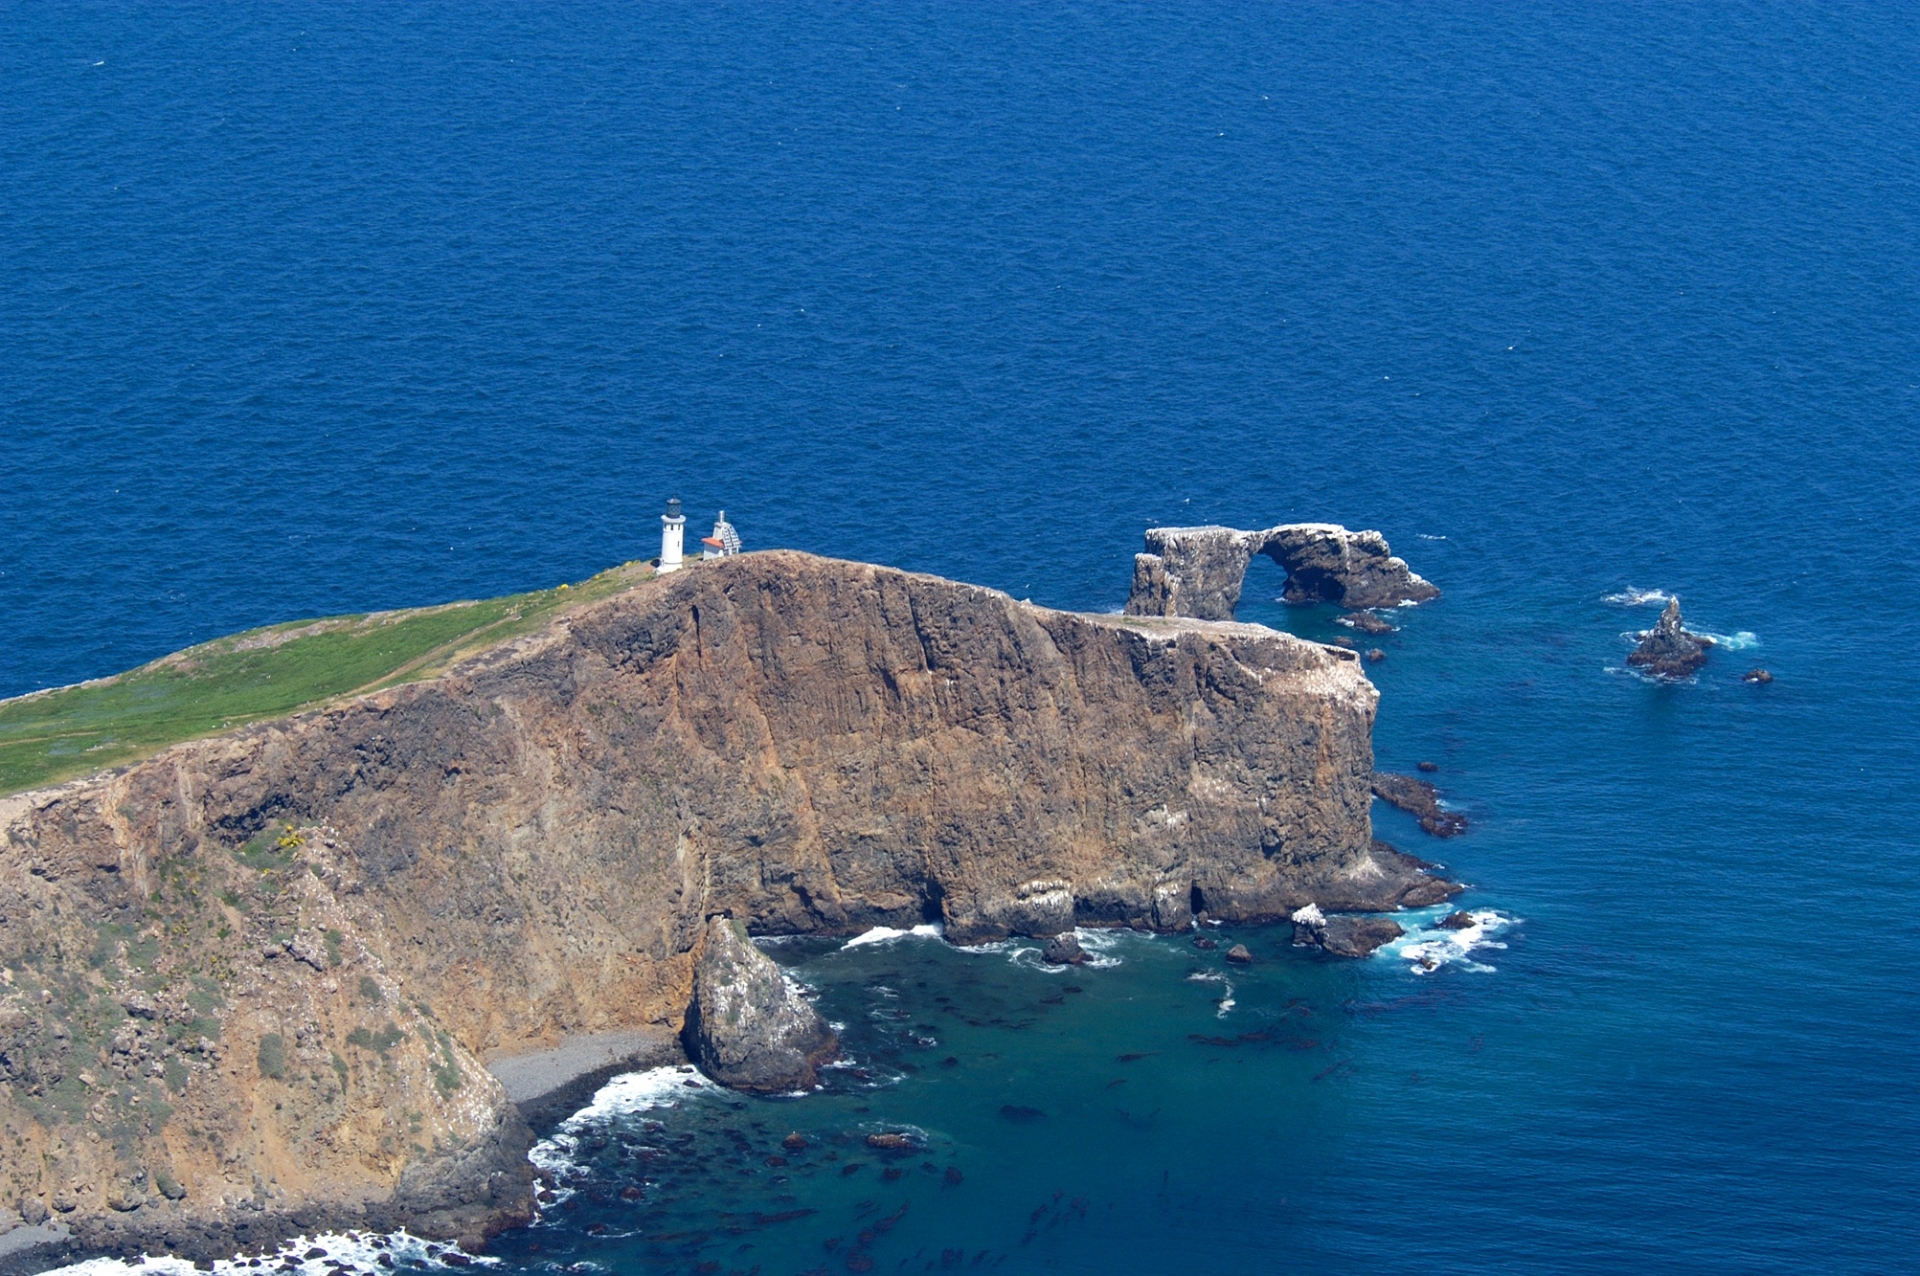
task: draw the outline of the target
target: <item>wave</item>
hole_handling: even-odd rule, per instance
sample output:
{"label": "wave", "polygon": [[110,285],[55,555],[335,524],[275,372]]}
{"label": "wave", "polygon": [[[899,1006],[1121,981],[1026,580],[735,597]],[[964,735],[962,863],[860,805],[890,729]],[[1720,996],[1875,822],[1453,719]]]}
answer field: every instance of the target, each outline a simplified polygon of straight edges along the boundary
{"label": "wave", "polygon": [[892,941],[908,937],[939,938],[943,937],[943,927],[937,923],[926,923],[907,929],[876,926],[846,941],[842,946],[843,950]]}
{"label": "wave", "polygon": [[1624,591],[1603,596],[1601,601],[1616,605],[1633,607],[1651,605],[1663,606],[1671,599],[1671,595],[1657,588],[1644,590],[1629,587]]}
{"label": "wave", "polygon": [[1198,970],[1189,973],[1186,977],[1188,982],[1216,983],[1222,986],[1222,995],[1216,999],[1216,1019],[1224,1019],[1237,1004],[1234,994],[1236,990],[1232,981],[1223,972]]}
{"label": "wave", "polygon": [[1440,918],[1452,915],[1445,906],[1424,910],[1402,921],[1407,933],[1378,950],[1376,955],[1387,960],[1405,960],[1414,974],[1427,975],[1453,964],[1474,973],[1492,973],[1496,967],[1474,959],[1472,953],[1489,950],[1503,950],[1508,946],[1494,937],[1508,929],[1519,920],[1492,909],[1475,910],[1467,914],[1471,924],[1457,930],[1439,927]]}
{"label": "wave", "polygon": [[[331,1233],[298,1237],[283,1243],[275,1253],[260,1256],[255,1266],[245,1259],[214,1260],[212,1270],[220,1276],[255,1275],[270,1270],[302,1276],[322,1276],[342,1268],[375,1276],[390,1276],[390,1263],[453,1268],[439,1259],[453,1248],[403,1231],[385,1234]],[[99,1257],[49,1271],[49,1276],[196,1276],[196,1267],[192,1261],[171,1256],[146,1256],[132,1260]],[[463,1265],[498,1267],[503,1260],[488,1256],[470,1256]],[[303,1256],[315,1248],[325,1251],[324,1255],[310,1259]]]}
{"label": "wave", "polygon": [[676,1107],[688,1098],[720,1090],[719,1086],[694,1070],[691,1065],[670,1065],[622,1074],[611,1079],[595,1093],[589,1103],[564,1120],[550,1136],[537,1141],[528,1154],[528,1161],[553,1179],[555,1192],[563,1199],[571,1193],[564,1186],[564,1176],[576,1168],[580,1132],[591,1124],[665,1107]]}
{"label": "wave", "polygon": [[1697,632],[1703,637],[1711,639],[1717,648],[1732,651],[1751,649],[1760,645],[1757,635],[1750,631],[1741,630],[1730,635],[1726,635],[1703,630]]}

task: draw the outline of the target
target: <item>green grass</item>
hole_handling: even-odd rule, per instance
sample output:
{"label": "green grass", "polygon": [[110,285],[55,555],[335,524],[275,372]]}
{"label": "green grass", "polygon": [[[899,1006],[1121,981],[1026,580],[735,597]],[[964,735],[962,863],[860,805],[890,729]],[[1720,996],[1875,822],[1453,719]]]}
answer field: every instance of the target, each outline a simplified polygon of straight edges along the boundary
{"label": "green grass", "polygon": [[345,697],[432,676],[459,658],[537,628],[562,608],[613,594],[647,575],[645,569],[631,564],[601,574],[581,584],[493,599],[405,611],[292,622],[208,642],[115,677],[0,702],[0,795],[103,770],[145,757],[171,744],[278,717]]}

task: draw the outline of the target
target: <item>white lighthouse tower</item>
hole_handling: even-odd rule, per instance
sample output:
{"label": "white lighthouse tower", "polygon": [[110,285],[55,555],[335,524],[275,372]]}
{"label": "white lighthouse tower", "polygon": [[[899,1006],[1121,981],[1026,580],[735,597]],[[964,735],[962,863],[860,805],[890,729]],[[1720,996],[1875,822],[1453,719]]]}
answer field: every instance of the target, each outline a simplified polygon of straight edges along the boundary
{"label": "white lighthouse tower", "polygon": [[682,566],[683,540],[685,519],[679,497],[668,500],[666,511],[662,516],[662,546],[657,571],[662,574],[680,570]]}

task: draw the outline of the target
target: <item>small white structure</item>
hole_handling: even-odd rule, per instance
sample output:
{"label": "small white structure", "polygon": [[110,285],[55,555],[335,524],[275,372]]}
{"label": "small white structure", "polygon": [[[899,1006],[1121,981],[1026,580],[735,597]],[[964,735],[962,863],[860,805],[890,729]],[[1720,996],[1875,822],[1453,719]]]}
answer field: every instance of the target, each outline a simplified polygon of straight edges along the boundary
{"label": "small white structure", "polygon": [[657,571],[662,574],[680,570],[683,565],[683,540],[685,520],[679,498],[675,497],[668,501],[666,511],[662,516],[662,546]]}
{"label": "small white structure", "polygon": [[725,511],[721,510],[711,535],[702,539],[705,559],[721,558],[738,554],[742,551],[741,541],[735,527],[726,521]]}

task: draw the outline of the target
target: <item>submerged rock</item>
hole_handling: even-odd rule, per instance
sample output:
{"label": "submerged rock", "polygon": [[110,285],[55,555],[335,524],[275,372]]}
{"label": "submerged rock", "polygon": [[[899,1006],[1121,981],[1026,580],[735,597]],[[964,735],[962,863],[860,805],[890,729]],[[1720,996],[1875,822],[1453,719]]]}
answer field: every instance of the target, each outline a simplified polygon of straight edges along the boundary
{"label": "submerged rock", "polygon": [[1774,680],[1774,676],[1767,670],[1763,668],[1755,668],[1742,675],[1742,682],[1759,685],[1769,684]]}
{"label": "submerged rock", "polygon": [[1697,671],[1705,662],[1707,649],[1713,645],[1712,639],[1688,632],[1682,627],[1681,612],[1678,597],[1670,599],[1654,627],[1642,636],[1639,646],[1626,658],[1629,665],[1645,669],[1661,677],[1684,677]]}
{"label": "submerged rock", "polygon": [[1341,617],[1341,621],[1359,631],[1371,635],[1380,635],[1390,633],[1395,631],[1393,626],[1370,611],[1356,611]]}
{"label": "submerged rock", "polygon": [[838,1039],[812,1006],[772,960],[751,943],[742,924],[727,917],[713,917],[707,923],[704,947],[695,969],[693,996],[682,1037],[688,1054],[710,1077],[732,1088],[760,1092],[780,1092],[812,1088],[817,1082],[816,1068],[838,1054]]}
{"label": "submerged rock", "polygon": [[1042,952],[1043,961],[1052,965],[1082,965],[1088,960],[1088,956],[1076,938],[1070,931],[1056,936],[1048,941]]}

